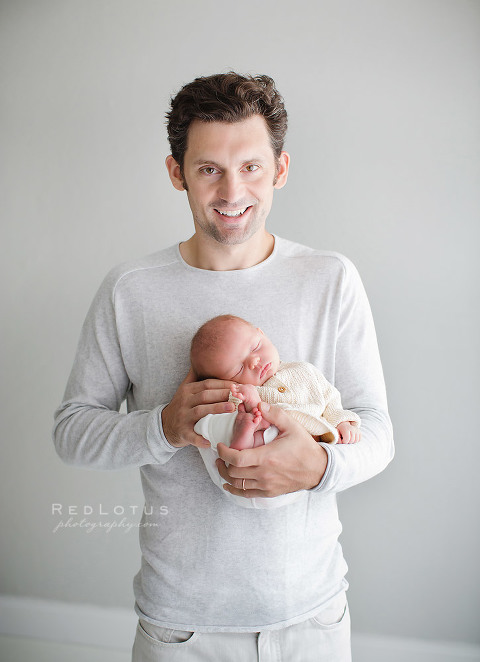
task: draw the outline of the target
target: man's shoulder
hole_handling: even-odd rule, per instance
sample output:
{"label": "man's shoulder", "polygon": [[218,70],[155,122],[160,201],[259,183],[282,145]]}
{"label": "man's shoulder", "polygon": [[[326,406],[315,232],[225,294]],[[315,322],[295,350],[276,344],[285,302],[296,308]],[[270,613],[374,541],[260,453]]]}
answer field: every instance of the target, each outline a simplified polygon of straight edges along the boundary
{"label": "man's shoulder", "polygon": [[306,271],[313,268],[331,272],[339,271],[345,273],[355,269],[353,263],[344,255],[336,251],[326,250],[311,247],[280,237],[276,237],[276,246],[277,254],[280,259],[291,260],[291,264],[297,264],[302,269]]}
{"label": "man's shoulder", "polygon": [[105,280],[110,286],[114,288],[120,283],[131,279],[149,275],[154,270],[162,270],[179,265],[178,250],[178,245],[174,245],[142,257],[135,258],[121,263],[113,267],[108,273]]}

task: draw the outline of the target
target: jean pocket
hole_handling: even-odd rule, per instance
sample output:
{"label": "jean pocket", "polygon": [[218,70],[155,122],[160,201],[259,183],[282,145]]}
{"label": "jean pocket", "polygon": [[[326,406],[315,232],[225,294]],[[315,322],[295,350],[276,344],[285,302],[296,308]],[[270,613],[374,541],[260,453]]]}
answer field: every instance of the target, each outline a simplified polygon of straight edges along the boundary
{"label": "jean pocket", "polygon": [[190,631],[177,630],[154,625],[140,619],[138,624],[137,631],[142,637],[152,643],[160,645],[169,645],[176,646],[187,645],[197,638],[198,633]]}
{"label": "jean pocket", "polygon": [[344,620],[348,612],[348,605],[345,594],[336,598],[324,609],[311,619],[315,624],[323,629],[333,629],[340,626]]}

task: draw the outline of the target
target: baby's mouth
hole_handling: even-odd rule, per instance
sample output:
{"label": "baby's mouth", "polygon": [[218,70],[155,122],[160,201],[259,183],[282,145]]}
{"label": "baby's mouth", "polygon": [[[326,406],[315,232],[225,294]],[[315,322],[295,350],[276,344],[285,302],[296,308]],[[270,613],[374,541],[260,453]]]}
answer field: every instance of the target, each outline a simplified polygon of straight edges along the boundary
{"label": "baby's mouth", "polygon": [[259,378],[262,379],[270,368],[271,366],[271,362],[268,362],[263,368],[260,373]]}

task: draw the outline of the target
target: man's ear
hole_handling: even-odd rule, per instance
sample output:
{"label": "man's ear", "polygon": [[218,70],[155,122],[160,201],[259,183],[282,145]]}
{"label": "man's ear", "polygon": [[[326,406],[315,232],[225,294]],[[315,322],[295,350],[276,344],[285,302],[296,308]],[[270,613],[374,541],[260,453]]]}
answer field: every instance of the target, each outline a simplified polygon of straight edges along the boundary
{"label": "man's ear", "polygon": [[282,151],[279,158],[277,162],[277,169],[276,178],[273,186],[277,189],[281,189],[286,184],[287,180],[290,162],[290,156],[286,151]]}
{"label": "man's ear", "polygon": [[173,185],[175,189],[181,191],[185,190],[184,181],[182,176],[180,167],[176,160],[174,159],[172,155],[167,156],[165,161],[169,176]]}

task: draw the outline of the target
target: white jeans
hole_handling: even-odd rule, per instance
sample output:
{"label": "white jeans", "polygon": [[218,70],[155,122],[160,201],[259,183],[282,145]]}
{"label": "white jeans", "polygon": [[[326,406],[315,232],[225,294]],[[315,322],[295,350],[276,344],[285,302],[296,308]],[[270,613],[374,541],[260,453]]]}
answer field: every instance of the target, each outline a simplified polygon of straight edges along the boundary
{"label": "white jeans", "polygon": [[329,606],[314,617],[301,623],[277,630],[269,630],[252,633],[238,633],[228,632],[206,633],[182,631],[159,627],[140,620],[138,626],[132,654],[132,662],[340,662],[351,662],[350,631],[350,619],[345,592],[330,602]]}

